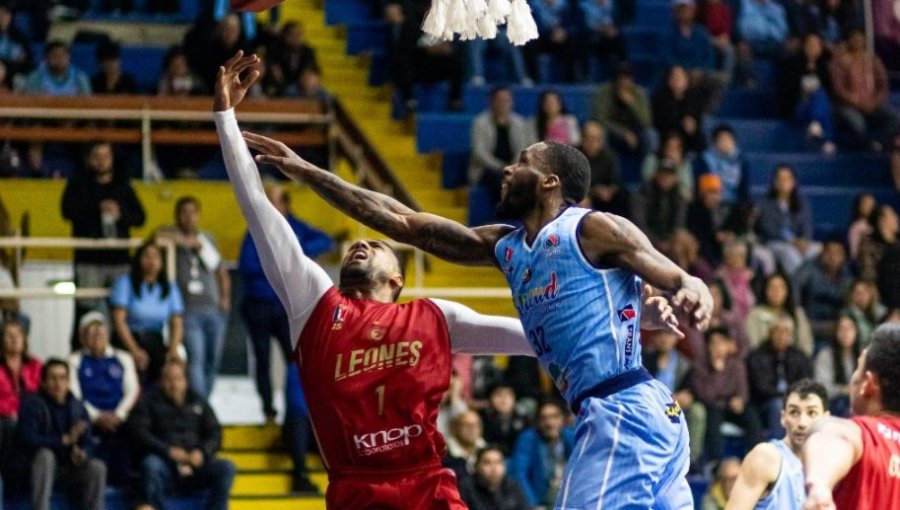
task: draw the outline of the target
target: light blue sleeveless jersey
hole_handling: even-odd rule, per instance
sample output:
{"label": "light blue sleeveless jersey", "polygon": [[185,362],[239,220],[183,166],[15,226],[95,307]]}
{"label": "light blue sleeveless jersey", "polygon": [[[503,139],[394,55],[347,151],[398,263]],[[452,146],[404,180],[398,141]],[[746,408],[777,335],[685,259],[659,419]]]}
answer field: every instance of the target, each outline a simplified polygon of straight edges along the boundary
{"label": "light blue sleeveless jersey", "polygon": [[630,271],[619,269],[596,269],[585,257],[578,242],[578,230],[583,217],[593,210],[570,207],[541,229],[531,246],[527,245],[525,228],[518,228],[499,240],[495,248],[496,257],[510,285],[515,306],[533,349],[563,395],[570,404],[603,381],[632,369],[641,367],[640,336],[639,330],[642,287],[641,279]]}
{"label": "light blue sleeveless jersey", "polygon": [[757,503],[754,510],[802,510],[806,495],[802,464],[800,460],[787,445],[784,441],[779,439],[772,441],[782,454],[782,461],[779,474],[769,494]]}

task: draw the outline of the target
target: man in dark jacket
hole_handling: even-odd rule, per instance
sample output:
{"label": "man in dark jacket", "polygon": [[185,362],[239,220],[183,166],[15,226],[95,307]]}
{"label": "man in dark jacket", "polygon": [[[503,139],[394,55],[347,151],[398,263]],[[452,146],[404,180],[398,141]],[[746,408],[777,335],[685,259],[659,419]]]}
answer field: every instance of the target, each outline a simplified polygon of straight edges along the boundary
{"label": "man in dark jacket", "polygon": [[36,510],[49,510],[54,484],[64,485],[71,495],[73,502],[77,499],[81,508],[96,510],[103,508],[103,495],[106,483],[106,466],[93,457],[93,439],[90,432],[88,412],[82,403],[69,392],[69,368],[65,361],[51,358],[47,361],[42,370],[41,388],[39,392],[25,396],[21,402],[19,416],[19,441],[22,451],[31,467],[30,482],[32,508]]}
{"label": "man in dark jacket", "polygon": [[516,408],[516,396],[514,388],[510,384],[502,383],[492,387],[489,396],[489,404],[488,408],[481,410],[480,414],[484,429],[484,439],[489,444],[495,445],[506,455],[510,455],[519,434],[528,424],[528,418]]}
{"label": "man in dark jacket", "polygon": [[[115,166],[113,145],[101,141],[90,147],[85,163],[85,171],[80,175],[76,174],[68,182],[62,197],[62,216],[72,223],[72,237],[99,239],[129,239],[130,229],[144,224],[146,218],[144,210],[128,180],[128,173],[120,174]],[[80,287],[109,287],[120,273],[128,271],[129,255],[128,250],[75,250],[74,261],[75,284]],[[93,309],[104,311],[106,306],[105,299],[81,299],[76,301],[76,312],[75,321],[76,329],[81,317]],[[81,348],[76,334],[72,336],[72,351]]]}
{"label": "man in dark jacket", "polygon": [[470,510],[527,510],[531,508],[519,483],[507,475],[503,452],[496,446],[488,446],[478,451],[475,466],[475,476],[465,478],[460,484],[460,495]]}
{"label": "man in dark jacket", "polygon": [[130,424],[138,446],[144,449],[145,455],[141,464],[140,508],[151,506],[156,509],[163,509],[163,498],[174,488],[204,488],[210,491],[206,506],[206,510],[225,510],[228,506],[228,498],[235,473],[235,467],[230,461],[216,458],[216,453],[221,445],[221,427],[211,407],[195,393],[188,390],[185,365],[178,361],[172,361],[163,366],[159,390],[146,394],[131,415]]}

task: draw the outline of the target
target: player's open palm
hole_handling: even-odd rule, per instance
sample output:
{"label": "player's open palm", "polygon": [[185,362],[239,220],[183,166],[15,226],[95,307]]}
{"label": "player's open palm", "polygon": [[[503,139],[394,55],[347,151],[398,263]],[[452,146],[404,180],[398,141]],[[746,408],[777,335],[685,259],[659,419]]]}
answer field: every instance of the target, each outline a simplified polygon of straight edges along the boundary
{"label": "player's open palm", "polygon": [[303,159],[283,143],[260,134],[244,131],[243,135],[248,147],[260,153],[255,157],[258,163],[270,164],[274,165],[289,178],[302,181],[305,175],[311,172],[324,171],[315,165]]}
{"label": "player's open palm", "polygon": [[220,66],[217,77],[214,98],[214,111],[226,111],[235,107],[242,101],[249,89],[260,76],[259,59],[256,55],[244,56],[243,51],[238,51],[233,57]]}

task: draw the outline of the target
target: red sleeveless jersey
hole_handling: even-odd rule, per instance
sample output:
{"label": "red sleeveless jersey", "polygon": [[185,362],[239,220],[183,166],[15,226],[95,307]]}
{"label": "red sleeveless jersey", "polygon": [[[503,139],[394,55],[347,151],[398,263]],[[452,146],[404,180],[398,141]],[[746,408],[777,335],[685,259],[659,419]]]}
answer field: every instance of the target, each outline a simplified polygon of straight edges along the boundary
{"label": "red sleeveless jersey", "polygon": [[900,417],[885,417],[859,416],[851,419],[862,429],[862,456],[840,483],[834,488],[833,497],[837,510],[900,510]]}
{"label": "red sleeveless jersey", "polygon": [[451,370],[451,352],[449,332],[444,315],[430,300],[416,300],[405,304],[381,303],[370,300],[348,298],[335,288],[328,290],[317,305],[301,334],[295,354],[314,429],[325,464],[331,476],[397,474],[429,466],[438,466],[446,448],[443,438],[435,426],[439,405],[449,385]]}

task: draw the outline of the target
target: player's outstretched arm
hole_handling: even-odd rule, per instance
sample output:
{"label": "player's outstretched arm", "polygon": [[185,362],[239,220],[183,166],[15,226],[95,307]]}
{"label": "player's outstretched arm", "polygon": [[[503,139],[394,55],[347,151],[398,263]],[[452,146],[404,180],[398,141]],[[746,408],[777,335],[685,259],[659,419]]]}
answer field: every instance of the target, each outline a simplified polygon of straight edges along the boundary
{"label": "player's outstretched arm", "polygon": [[260,60],[255,56],[244,57],[240,52],[219,69],[215,91],[214,116],[228,176],[258,252],[267,278],[288,313],[292,340],[297,338],[317,302],[332,285],[331,280],[321,268],[306,256],[286,219],[267,199],[256,165],[241,135],[233,109],[243,98],[247,90],[259,76],[257,68]]}
{"label": "player's outstretched arm", "polygon": [[455,302],[438,299],[430,299],[442,311],[446,319],[451,339],[451,345],[453,353],[465,353],[479,355],[502,354],[530,356],[536,356],[526,338],[521,322],[517,319],[507,317],[483,315],[478,313],[466,306]]}
{"label": "player's outstretched arm", "polygon": [[294,180],[305,182],[320,196],[333,206],[366,226],[384,234],[396,241],[412,245],[451,262],[469,265],[494,265],[493,247],[496,242],[510,227],[497,225],[475,228],[470,228],[448,219],[433,214],[415,211],[390,196],[356,186],[304,160],[282,143],[261,135],[245,132],[244,136],[249,146],[260,153],[257,162],[276,165],[284,174]]}
{"label": "player's outstretched arm", "polygon": [[782,455],[772,443],[762,443],[753,448],[743,461],[740,470],[739,474],[727,503],[726,510],[752,510],[760,500],[765,496],[771,485],[777,480],[782,464]]}
{"label": "player's outstretched arm", "polygon": [[580,231],[579,242],[584,253],[592,263],[598,266],[607,266],[622,267],[630,270],[655,287],[672,295],[671,302],[676,312],[687,318],[687,323],[702,330],[708,326],[713,306],[713,300],[708,288],[700,279],[690,276],[673,262],[653,247],[646,235],[632,223],[626,219],[612,214],[594,212],[585,217]]}
{"label": "player's outstretched arm", "polygon": [[861,457],[863,447],[860,427],[850,420],[827,417],[816,421],[813,425],[810,434],[804,443],[801,459],[803,463],[807,490],[807,499],[803,510],[833,510],[835,506],[832,497],[832,491],[839,481],[845,477]]}

